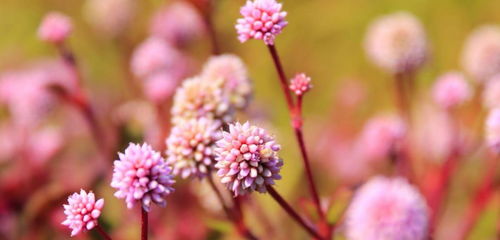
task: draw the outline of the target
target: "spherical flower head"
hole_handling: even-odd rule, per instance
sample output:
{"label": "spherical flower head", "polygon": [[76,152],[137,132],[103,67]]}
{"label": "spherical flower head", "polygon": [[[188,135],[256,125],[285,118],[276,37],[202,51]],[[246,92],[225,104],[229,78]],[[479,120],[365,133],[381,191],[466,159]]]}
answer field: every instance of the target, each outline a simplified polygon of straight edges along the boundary
{"label": "spherical flower head", "polygon": [[136,1],[132,0],[86,0],[84,7],[84,14],[87,21],[91,24],[93,28],[99,32],[101,36],[110,37],[117,37],[126,30],[134,15],[136,8]]}
{"label": "spherical flower head", "polygon": [[166,205],[165,197],[175,190],[172,187],[174,182],[171,168],[169,167],[161,156],[159,152],[154,151],[151,146],[145,143],[142,145],[130,143],[124,153],[119,153],[119,160],[114,160],[114,169],[111,186],[117,190],[114,195],[118,198],[125,199],[128,209],[132,208],[135,203],[139,202],[144,210],[149,212],[152,201],[153,202],[163,207]]}
{"label": "spherical flower head", "polygon": [[43,19],[41,24],[38,29],[38,37],[43,41],[55,44],[60,44],[69,36],[72,31],[72,24],[71,19],[67,16],[58,12],[49,12]]}
{"label": "spherical flower head", "polygon": [[204,80],[200,77],[195,77],[185,80],[183,83],[176,91],[171,112],[172,116],[172,123],[179,124],[186,120],[202,118],[203,117],[213,120],[221,124],[232,120],[234,112],[228,100],[224,95],[222,79],[215,79],[211,81]]}
{"label": "spherical flower head", "polygon": [[428,232],[429,213],[425,201],[417,189],[408,183],[407,180],[399,177],[395,178],[375,177],[363,185],[356,193],[346,213],[346,234],[348,239],[353,240],[379,239],[390,240],[421,240],[426,239]]}
{"label": "spherical flower head", "polygon": [[216,138],[217,125],[212,120],[205,118],[201,118],[199,119],[192,119],[179,123],[173,127],[169,136],[166,141],[167,149],[166,153],[168,157],[167,159],[167,163],[172,166],[174,175],[179,175],[183,178],[194,176],[200,178],[205,177],[208,173],[214,162],[213,149]]}
{"label": "spherical flower head", "polygon": [[71,230],[72,228],[71,236],[74,236],[85,230],[90,230],[94,228],[98,223],[98,219],[101,214],[102,209],[104,204],[104,200],[100,199],[96,201],[94,193],[81,190],[80,193],[74,193],[68,197],[68,204],[63,205],[64,209],[64,213],[66,216],[66,220],[62,222],[62,225],[68,226]]}
{"label": "spherical flower head", "polygon": [[235,55],[231,54],[222,55],[211,57],[204,65],[202,73],[202,78],[208,81],[214,81],[214,79],[222,79],[224,87],[224,91],[231,104],[240,109],[247,106],[252,92],[252,88],[245,65],[241,59]]}
{"label": "spherical flower head", "polygon": [[149,100],[158,104],[164,103],[168,98],[172,96],[179,82],[179,79],[174,77],[169,71],[162,71],[150,75],[145,79],[140,83],[142,83],[143,91],[145,95]]}
{"label": "spherical flower head", "polygon": [[495,75],[500,73],[500,26],[487,25],[479,27],[479,28],[471,33],[465,44],[462,57],[462,65],[471,76],[478,82],[485,82]]}
{"label": "spherical flower head", "polygon": [[282,7],[282,4],[278,3],[274,0],[256,0],[252,1],[247,1],[245,6],[241,7],[240,12],[243,18],[238,19],[235,27],[237,31],[239,40],[243,43],[252,38],[264,41],[266,45],[274,45],[274,41],[277,35],[280,34],[283,29],[288,23],[285,19],[287,14],[285,11],[281,11]]}
{"label": "spherical flower head", "polygon": [[299,73],[301,74],[297,74],[293,79],[292,77],[289,88],[298,96],[302,96],[305,92],[309,91],[312,87],[311,80],[311,78],[307,76],[303,73]]}
{"label": "spherical flower head", "polygon": [[172,46],[167,42],[160,38],[154,37],[150,37],[143,42],[135,49],[131,59],[131,69],[133,73],[136,77],[143,78],[147,77],[150,75],[163,71],[169,70],[175,67],[179,59],[181,54]]}
{"label": "spherical flower head", "polygon": [[471,91],[472,91],[467,82],[463,74],[458,72],[449,72],[439,77],[434,85],[432,94],[435,102],[441,107],[445,109],[453,108],[462,104],[470,98],[472,94]]}
{"label": "spherical flower head", "polygon": [[256,191],[263,193],[267,191],[266,185],[273,185],[275,180],[281,179],[280,170],[284,162],[278,157],[278,153],[280,146],[275,141],[273,137],[267,133],[265,129],[254,126],[252,126],[247,122],[243,124],[237,123],[229,125],[229,132],[223,132],[222,138],[216,142],[216,146],[214,150],[216,156],[215,160],[217,161],[215,167],[218,171],[217,174],[221,179],[221,183],[225,184],[236,196],[243,195]]}
{"label": "spherical flower head", "polygon": [[500,153],[500,108],[496,108],[491,110],[487,118],[486,123],[485,129],[486,131],[486,142],[489,147],[496,153]]}
{"label": "spherical flower head", "polygon": [[500,107],[500,74],[496,75],[486,82],[486,85],[483,91],[483,106],[486,108],[490,109],[498,107]]}
{"label": "spherical flower head", "polygon": [[193,8],[192,4],[182,1],[177,1],[167,6],[163,7],[154,15],[150,24],[150,33],[155,36],[159,37],[171,43],[176,46],[184,46],[204,33],[204,27],[202,19],[195,8]]}
{"label": "spherical flower head", "polygon": [[394,149],[398,143],[404,136],[406,132],[406,127],[403,121],[399,118],[395,116],[378,116],[369,120],[365,125],[361,135],[359,143],[366,157],[370,159],[386,159]]}
{"label": "spherical flower head", "polygon": [[428,45],[425,32],[419,20],[409,13],[403,12],[400,12],[384,16],[376,20],[369,28],[365,40],[364,46],[368,56],[376,65],[392,73],[410,72],[416,70],[425,62],[428,52]]}

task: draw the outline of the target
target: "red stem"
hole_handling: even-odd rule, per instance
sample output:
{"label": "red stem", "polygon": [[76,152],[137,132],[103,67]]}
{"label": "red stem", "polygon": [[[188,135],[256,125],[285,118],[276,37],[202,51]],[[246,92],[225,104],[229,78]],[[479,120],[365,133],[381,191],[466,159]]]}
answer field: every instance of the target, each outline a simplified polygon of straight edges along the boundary
{"label": "red stem", "polygon": [[268,185],[266,188],[275,201],[287,212],[290,217],[291,217],[302,227],[313,237],[316,239],[323,239],[325,238],[321,237],[319,233],[297,213],[281,196],[272,186]]}
{"label": "red stem", "polygon": [[97,225],[96,228],[95,228],[102,237],[104,239],[108,240],[112,240],[112,239],[104,230],[100,225]]}
{"label": "red stem", "polygon": [[274,45],[267,45],[273,60],[276,69],[278,74],[282,90],[285,96],[288,107],[291,112],[294,107],[294,105],[292,96],[289,90],[288,82],[285,74],[279,57],[275,47]]}
{"label": "red stem", "polygon": [[148,212],[144,210],[144,209],[141,205],[141,240],[147,240],[148,238]]}

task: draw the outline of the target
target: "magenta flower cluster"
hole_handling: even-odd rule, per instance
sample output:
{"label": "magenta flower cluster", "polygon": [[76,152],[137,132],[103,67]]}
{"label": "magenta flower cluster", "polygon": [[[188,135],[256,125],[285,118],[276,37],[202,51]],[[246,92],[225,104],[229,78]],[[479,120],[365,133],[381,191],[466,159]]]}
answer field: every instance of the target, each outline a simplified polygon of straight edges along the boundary
{"label": "magenta flower cluster", "polygon": [[82,231],[86,230],[90,230],[97,226],[97,220],[101,213],[104,203],[103,199],[96,200],[94,193],[90,192],[88,194],[85,190],[80,190],[80,193],[74,193],[68,197],[68,204],[63,205],[64,209],[64,213],[66,216],[66,220],[62,224],[72,229],[71,236],[75,236]]}
{"label": "magenta flower cluster", "polygon": [[72,23],[70,18],[63,14],[56,12],[51,12],[46,15],[43,20],[38,30],[38,37],[43,41],[55,44],[60,44],[69,36],[72,31]]}
{"label": "magenta flower cluster", "polygon": [[304,94],[312,88],[311,82],[311,78],[307,76],[303,73],[299,73],[301,74],[297,74],[293,79],[292,77],[289,88],[298,96],[302,96]]}

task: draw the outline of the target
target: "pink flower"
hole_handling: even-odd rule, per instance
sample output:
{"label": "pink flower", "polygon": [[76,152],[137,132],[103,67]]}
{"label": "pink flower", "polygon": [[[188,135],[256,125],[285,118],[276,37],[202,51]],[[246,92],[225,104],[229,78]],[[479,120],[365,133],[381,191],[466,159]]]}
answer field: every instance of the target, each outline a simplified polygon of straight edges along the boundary
{"label": "pink flower", "polygon": [[476,81],[481,82],[487,81],[496,74],[500,74],[500,27],[493,25],[486,25],[478,28],[470,34],[465,44],[462,57],[462,65],[466,70]]}
{"label": "pink flower", "polygon": [[144,95],[151,101],[157,103],[161,103],[165,102],[168,98],[172,96],[179,82],[179,79],[174,77],[167,71],[163,71],[151,75],[146,78],[142,83]]}
{"label": "pink flower", "polygon": [[181,54],[172,46],[168,43],[162,39],[155,37],[150,37],[140,44],[134,51],[131,61],[131,67],[132,71],[136,77],[144,78],[148,76],[159,72],[164,71],[175,69],[178,65]]}
{"label": "pink flower", "polygon": [[390,178],[378,176],[370,180],[361,187],[356,193],[346,213],[346,234],[348,239],[353,240],[381,239],[388,240],[421,240],[426,239],[428,232],[429,213],[425,201],[417,189],[408,183],[406,179],[400,178]]}
{"label": "pink flower", "polygon": [[72,30],[72,26],[71,19],[65,15],[57,12],[49,12],[44,18],[38,30],[38,37],[43,41],[55,44],[60,44],[68,37]]}
{"label": "pink flower", "polygon": [[224,131],[221,139],[216,142],[215,154],[217,162],[215,166],[218,170],[217,174],[221,179],[221,183],[225,184],[233,192],[235,196],[248,194],[256,190],[262,193],[267,192],[266,185],[273,185],[275,180],[281,179],[280,170],[284,162],[278,156],[278,152],[281,148],[270,135],[263,129],[255,126],[251,126],[248,122],[243,124],[238,123],[229,125],[229,132]]}
{"label": "pink flower", "polygon": [[123,153],[119,153],[119,160],[114,161],[114,171],[111,186],[117,189],[114,195],[118,198],[125,199],[128,209],[132,208],[136,202],[140,203],[145,211],[150,211],[151,201],[163,207],[166,205],[165,197],[175,190],[172,187],[174,182],[171,168],[165,162],[160,153],[153,150],[150,145],[145,143],[142,145],[130,143],[128,147]]}
{"label": "pink flower", "polygon": [[98,31],[100,36],[113,37],[117,37],[126,30],[127,30],[137,9],[136,5],[136,1],[132,0],[86,0],[84,7],[84,14],[87,21]]}
{"label": "pink flower", "polygon": [[409,13],[405,12],[396,13],[381,17],[371,24],[366,35],[364,46],[368,56],[374,63],[382,68],[387,70],[392,73],[398,73],[417,70],[425,61],[428,54],[428,45],[425,32],[419,20]]}
{"label": "pink flower", "polygon": [[379,116],[371,119],[366,123],[360,138],[360,147],[366,157],[370,159],[378,159],[376,160],[387,158],[391,152],[396,148],[398,143],[403,137],[406,131],[406,127],[403,121],[397,117],[393,116]]}
{"label": "pink flower", "polygon": [[182,46],[190,42],[197,37],[199,37],[204,31],[203,21],[201,17],[191,4],[181,1],[177,1],[173,3],[161,8],[154,16],[150,24],[150,33],[167,41],[175,46]]}
{"label": "pink flower", "polygon": [[71,236],[74,236],[85,230],[90,230],[95,227],[98,223],[98,219],[101,213],[104,204],[104,200],[100,199],[96,201],[94,193],[90,192],[88,194],[82,189],[78,195],[78,193],[74,193],[68,197],[68,204],[63,205],[64,207],[64,213],[66,216],[66,220],[62,222],[62,225],[68,226],[71,230],[72,228]]}
{"label": "pink flower", "polygon": [[168,157],[167,163],[173,166],[173,172],[175,175],[179,175],[183,178],[194,176],[201,178],[207,175],[209,171],[213,166],[213,148],[216,138],[216,132],[218,125],[211,120],[206,118],[201,118],[199,119],[193,119],[182,122],[174,126],[171,131],[170,136],[166,139],[167,149],[166,153]]}
{"label": "pink flower", "polygon": [[451,108],[460,105],[469,99],[472,95],[471,90],[464,77],[462,73],[456,72],[449,72],[439,77],[433,88],[433,97],[435,102],[441,107],[445,109]]}
{"label": "pink flower", "polygon": [[483,106],[486,108],[492,109],[490,108],[500,107],[500,74],[498,74],[489,79],[486,83],[486,85],[483,92]]}
{"label": "pink flower", "polygon": [[311,83],[311,78],[307,76],[303,73],[299,73],[301,74],[298,74],[292,79],[289,87],[296,95],[300,96],[304,94],[305,92],[309,91],[312,87]]}
{"label": "pink flower", "polygon": [[486,142],[489,147],[493,149],[494,152],[499,153],[500,153],[500,108],[495,108],[490,111],[490,112],[487,118],[486,123],[485,129],[486,133]]}
{"label": "pink flower", "polygon": [[273,0],[256,0],[247,2],[245,6],[241,7],[240,12],[242,14],[243,18],[238,19],[235,27],[239,36],[237,37],[241,42],[245,42],[249,39],[253,38],[254,39],[264,40],[266,45],[274,45],[275,37],[279,34],[288,23],[285,19],[287,14],[285,11],[281,11],[282,5]]}

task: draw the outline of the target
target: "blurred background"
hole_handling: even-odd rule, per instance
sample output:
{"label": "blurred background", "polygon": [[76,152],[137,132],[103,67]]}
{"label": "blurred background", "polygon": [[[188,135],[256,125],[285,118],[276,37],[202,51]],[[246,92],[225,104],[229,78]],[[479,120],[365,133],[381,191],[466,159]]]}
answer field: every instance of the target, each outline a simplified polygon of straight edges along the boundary
{"label": "blurred background", "polygon": [[[0,239],[69,239],[69,231],[59,223],[64,219],[62,204],[69,193],[83,189],[92,190],[107,201],[101,218],[105,227],[117,239],[136,239],[139,234],[139,212],[126,210],[124,202],[115,198],[110,183],[112,162],[129,142],[139,142],[155,138],[156,105],[147,99],[130,69],[130,59],[135,48],[149,36],[154,16],[160,11],[180,2],[186,3],[197,14],[204,1],[112,0],[2,0],[0,7],[0,78],[3,82],[11,74],[30,72],[23,78],[65,77],[58,67],[59,55],[56,47],[38,40],[37,29],[44,15],[51,11],[58,11],[72,18],[74,29],[66,45],[75,55],[82,78],[82,83],[101,129],[102,138],[109,143],[105,152],[97,146],[84,116],[70,104],[29,89],[34,84],[30,81],[1,91],[0,156]],[[367,59],[363,44],[367,27],[377,17],[402,10],[412,13],[421,21],[426,31],[430,47],[430,59],[416,76],[414,102],[415,155],[420,162],[416,168],[420,177],[444,159],[440,134],[440,114],[430,99],[430,89],[437,76],[452,70],[462,71],[461,58],[464,42],[473,29],[484,24],[500,24],[500,1],[492,0],[336,0],[285,1],[283,5],[289,24],[277,38],[276,45],[288,77],[303,71],[312,78],[313,88],[304,99],[305,132],[307,145],[312,156],[316,181],[325,204],[332,207],[328,217],[336,219],[348,203],[353,188],[372,175],[389,171],[384,163],[367,167],[352,149],[353,142],[360,134],[366,121],[374,116],[395,113],[392,76],[379,69]],[[281,155],[285,162],[277,189],[296,207],[312,214],[302,163],[292,131],[286,106],[268,50],[261,41],[252,41],[242,44],[237,40],[234,25],[244,1],[215,0],[211,17],[221,53],[235,53],[246,63],[255,93],[247,111],[238,116],[239,121],[249,121],[269,129],[282,145]],[[180,180],[166,208],[152,213],[151,239],[238,239],[230,223],[226,222],[216,201],[208,202],[202,182]],[[449,196],[437,226],[435,239],[447,239],[455,231],[484,170],[484,160],[481,154],[473,154],[463,159],[452,182]],[[307,235],[292,222],[269,196],[254,193],[244,208],[248,211],[247,223],[259,235],[268,232],[273,239],[307,239]],[[212,52],[209,38],[201,14],[198,20],[202,22],[188,42],[175,46],[190,62],[185,77],[196,75]],[[500,196],[497,191],[468,239],[498,239]],[[475,100],[459,109],[460,125],[472,137],[481,137],[474,118],[482,109]],[[167,113],[171,105],[170,97],[160,105]],[[97,235],[90,233],[76,239],[98,239]],[[189,23],[178,22],[177,27],[190,29]],[[27,149],[21,157],[17,150],[21,146]],[[100,174],[100,169],[107,169],[107,174]]]}

